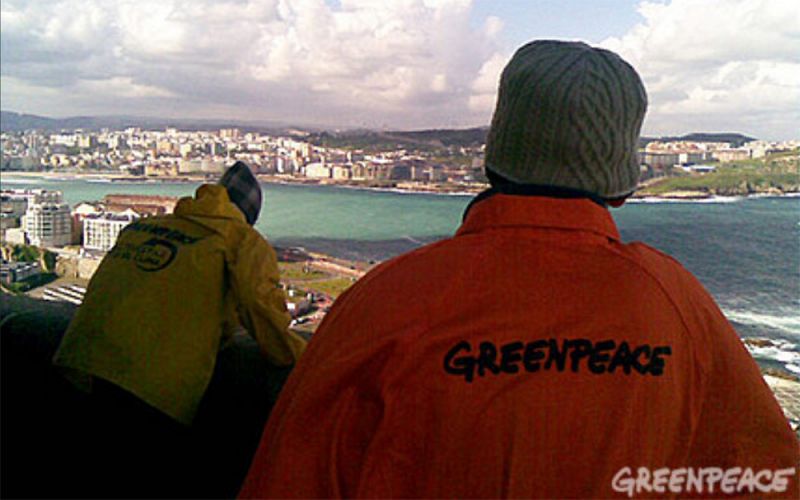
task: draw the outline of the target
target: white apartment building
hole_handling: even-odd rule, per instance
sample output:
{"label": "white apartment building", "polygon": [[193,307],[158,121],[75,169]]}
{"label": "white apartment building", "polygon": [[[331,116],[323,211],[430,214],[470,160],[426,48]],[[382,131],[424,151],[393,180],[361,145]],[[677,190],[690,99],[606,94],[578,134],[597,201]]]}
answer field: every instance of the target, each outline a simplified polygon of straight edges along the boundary
{"label": "white apartment building", "polygon": [[19,218],[27,211],[28,202],[26,198],[10,196],[3,192],[0,196],[0,214],[6,216]]}
{"label": "white apartment building", "polygon": [[127,225],[140,218],[139,214],[131,210],[118,213],[89,214],[83,220],[83,247],[88,250],[96,250],[106,252],[112,249],[115,244],[120,233]]}
{"label": "white apartment building", "polygon": [[69,205],[65,203],[44,202],[29,204],[26,212],[22,219],[21,226],[24,230],[28,243],[35,246],[44,247],[56,247],[70,245],[72,237],[71,230],[72,219]]}
{"label": "white apartment building", "polygon": [[[23,200],[28,204],[26,205],[45,203],[61,203],[63,200],[63,196],[61,191],[38,189],[29,189],[25,190],[19,189],[4,189],[2,192],[3,201],[8,201]],[[28,207],[26,206],[23,211]]]}
{"label": "white apartment building", "polygon": [[335,165],[332,167],[331,176],[332,178],[338,180],[346,180],[352,178],[352,171],[350,166],[342,165]]}
{"label": "white apartment building", "polygon": [[305,173],[306,177],[311,178],[331,178],[331,169],[323,163],[311,163],[305,166]]}
{"label": "white apartment building", "polygon": [[225,162],[220,160],[208,159],[204,159],[200,161],[201,167],[201,171],[204,173],[213,173],[220,174],[224,172],[225,168]]}

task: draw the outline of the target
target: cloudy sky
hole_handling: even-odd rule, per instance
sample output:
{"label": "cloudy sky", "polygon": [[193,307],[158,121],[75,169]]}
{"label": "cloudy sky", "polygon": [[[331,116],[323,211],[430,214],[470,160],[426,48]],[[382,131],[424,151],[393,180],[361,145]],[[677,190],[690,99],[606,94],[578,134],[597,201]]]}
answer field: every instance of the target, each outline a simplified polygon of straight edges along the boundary
{"label": "cloudy sky", "polygon": [[175,118],[214,118],[230,120],[274,120],[285,123],[404,129],[487,125],[491,117],[499,74],[515,49],[527,41],[539,38],[581,40],[617,51],[641,73],[651,100],[644,133],[657,135],[701,131],[736,131],[770,139],[799,138],[800,130],[800,12],[794,0],[408,0],[3,0],[0,4],[0,94],[2,109],[51,116],[123,114]]}

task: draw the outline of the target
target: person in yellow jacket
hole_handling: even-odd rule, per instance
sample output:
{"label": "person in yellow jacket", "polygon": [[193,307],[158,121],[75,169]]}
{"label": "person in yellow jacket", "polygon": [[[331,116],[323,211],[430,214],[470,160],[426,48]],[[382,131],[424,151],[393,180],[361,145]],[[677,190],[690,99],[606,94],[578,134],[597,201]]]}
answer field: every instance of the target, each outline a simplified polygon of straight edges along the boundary
{"label": "person in yellow jacket", "polygon": [[[292,366],[305,350],[305,341],[288,329],[290,319],[281,288],[275,251],[253,227],[262,206],[261,188],[247,165],[238,162],[226,171],[218,185],[200,185],[194,197],[180,199],[173,214],[140,219],[126,226],[90,281],[82,306],[76,311],[52,362],[80,389],[82,404],[63,409],[53,425],[62,425],[69,436],[72,462],[63,465],[75,469],[78,496],[109,497],[168,497],[208,495],[203,486],[232,456],[215,456],[214,439],[223,439],[227,430],[192,425],[213,374],[220,346],[242,325],[254,338],[272,367]],[[278,389],[288,370],[270,367],[259,375],[276,378],[264,382]]]}
{"label": "person in yellow jacket", "polygon": [[120,388],[182,424],[191,424],[211,378],[220,344],[240,324],[254,337],[268,360],[277,366],[292,365],[305,349],[305,341],[287,329],[290,321],[283,291],[278,287],[279,274],[275,252],[253,227],[261,207],[261,188],[247,165],[238,162],[223,175],[219,185],[201,185],[194,198],[182,198],[171,215],[143,218],[127,226],[121,233],[116,244],[103,261],[89,284],[84,302],[75,315],[54,357],[55,364],[66,369],[69,378],[88,390],[99,383],[107,390],[109,384]]}

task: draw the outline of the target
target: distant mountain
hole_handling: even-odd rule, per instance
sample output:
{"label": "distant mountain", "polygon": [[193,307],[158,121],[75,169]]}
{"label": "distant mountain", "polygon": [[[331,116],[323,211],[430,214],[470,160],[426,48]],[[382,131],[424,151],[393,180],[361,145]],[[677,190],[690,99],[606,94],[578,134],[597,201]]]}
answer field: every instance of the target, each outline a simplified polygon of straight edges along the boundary
{"label": "distant mountain", "polygon": [[755,138],[736,133],[692,133],[682,136],[673,136],[653,138],[649,137],[640,137],[640,146],[644,147],[650,142],[658,141],[665,142],[678,141],[701,142],[713,142],[730,143],[734,147],[738,147],[748,142],[756,140]]}
{"label": "distant mountain", "polygon": [[184,130],[209,130],[235,127],[247,132],[273,132],[287,130],[287,125],[276,122],[246,122],[227,120],[172,119],[153,117],[113,116],[83,116],[63,118],[51,118],[28,114],[24,114],[8,111],[0,111],[0,130],[7,132],[30,130],[56,131],[81,129],[90,131],[103,129],[120,130],[131,127],[137,127],[153,129],[163,129],[167,127],[174,127]]}
{"label": "distant mountain", "polygon": [[[340,132],[331,132],[327,131],[311,135],[306,139],[317,145],[328,147],[346,147],[359,149],[374,150],[397,148],[414,149],[436,149],[444,147],[476,147],[485,143],[489,131],[489,127],[479,127],[466,129],[441,129],[414,131],[389,131],[355,130]],[[730,143],[735,147],[756,139],[739,133],[691,133],[683,136],[661,137],[641,137],[640,142],[641,148],[652,141],[674,141],[719,142]]]}
{"label": "distant mountain", "polygon": [[52,130],[56,125],[56,120],[39,116],[5,111],[0,111],[0,130],[5,132],[35,129]]}
{"label": "distant mountain", "polygon": [[477,127],[479,128],[457,129],[439,129],[415,131],[410,131],[388,132],[383,135],[389,135],[408,140],[422,141],[428,143],[445,146],[479,146],[485,143],[489,129],[488,127]]}
{"label": "distant mountain", "polygon": [[[480,127],[461,129],[436,129],[413,131],[379,131],[363,129],[338,131],[328,131],[319,126],[313,127],[266,121],[253,122],[228,120],[169,119],[154,117],[113,116],[83,116],[63,118],[52,118],[0,110],[0,130],[7,132],[30,130],[56,131],[81,129],[88,130],[99,130],[105,128],[117,130],[133,127],[156,129],[174,127],[184,130],[210,130],[235,127],[246,132],[258,132],[279,135],[298,135],[319,146],[374,150],[399,148],[423,150],[433,150],[445,147],[476,147],[485,143],[489,127]],[[739,133],[691,133],[683,136],[655,137],[640,137],[640,147],[655,141],[729,142],[735,147],[756,139]]]}
{"label": "distant mountain", "polygon": [[317,145],[327,147],[338,147],[369,150],[401,149],[432,150],[450,147],[478,147],[485,143],[489,127],[479,127],[464,129],[438,129],[415,131],[390,131],[356,130],[333,132],[327,131],[309,135],[306,140]]}

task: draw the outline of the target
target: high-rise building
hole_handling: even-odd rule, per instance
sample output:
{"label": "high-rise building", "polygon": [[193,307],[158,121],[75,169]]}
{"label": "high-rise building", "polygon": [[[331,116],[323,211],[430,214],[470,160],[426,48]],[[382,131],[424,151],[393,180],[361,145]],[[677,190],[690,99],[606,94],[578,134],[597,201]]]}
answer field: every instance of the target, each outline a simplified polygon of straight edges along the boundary
{"label": "high-rise building", "polygon": [[93,216],[103,213],[102,204],[95,202],[81,202],[73,208],[71,213],[72,217],[72,244],[81,244],[83,235],[83,221],[88,216]]}
{"label": "high-rise building", "polygon": [[665,152],[645,152],[640,154],[640,162],[658,169],[665,169],[679,163],[680,157],[679,153]]}
{"label": "high-rise building", "polygon": [[749,159],[751,155],[750,150],[743,148],[736,149],[730,148],[720,149],[713,152],[712,156],[720,162],[723,163],[745,160]]}
{"label": "high-rise building", "polygon": [[223,161],[219,161],[210,159],[202,159],[201,162],[201,170],[203,173],[222,174],[225,169],[225,164]]}
{"label": "high-rise building", "polygon": [[185,174],[198,173],[202,171],[202,160],[198,159],[188,160],[190,159],[180,159],[178,166],[178,174]]}
{"label": "high-rise building", "polygon": [[26,197],[18,196],[14,196],[5,192],[0,195],[0,214],[5,216],[18,218],[25,214],[28,204],[28,200]]}
{"label": "high-rise building", "polygon": [[229,128],[225,129],[220,129],[219,134],[221,138],[235,139],[233,140],[239,139],[240,135],[240,130],[236,128]]}
{"label": "high-rise building", "polygon": [[131,209],[124,212],[118,213],[108,213],[88,215],[83,219],[83,247],[88,250],[95,250],[107,252],[114,246],[119,235],[125,226],[138,219],[139,215]]}
{"label": "high-rise building", "polygon": [[22,219],[22,225],[28,242],[32,245],[42,247],[56,247],[70,245],[72,237],[71,225],[72,221],[69,205],[62,202],[45,202],[29,204],[25,214]]}
{"label": "high-rise building", "polygon": [[114,136],[109,137],[107,143],[109,148],[116,150],[121,149],[127,149],[127,142],[124,136],[116,135],[112,135]]}
{"label": "high-rise building", "polygon": [[332,178],[336,180],[349,180],[352,176],[352,172],[350,166],[344,165],[334,165],[332,168]]}
{"label": "high-rise building", "polygon": [[84,149],[92,149],[96,147],[98,143],[96,135],[90,134],[83,135],[79,135],[77,139],[77,147]]}
{"label": "high-rise building", "polygon": [[305,166],[305,173],[306,177],[313,178],[331,178],[331,168],[320,162],[318,163],[312,163]]}
{"label": "high-rise building", "polygon": [[27,189],[23,190],[19,189],[4,190],[2,192],[2,198],[4,202],[12,202],[15,200],[24,200],[26,204],[22,211],[24,212],[27,208],[27,206],[36,203],[44,203],[48,202],[53,203],[61,203],[63,200],[63,195],[61,191],[38,189]]}

